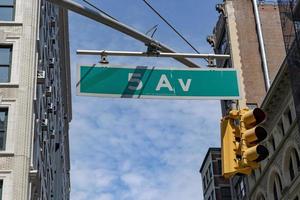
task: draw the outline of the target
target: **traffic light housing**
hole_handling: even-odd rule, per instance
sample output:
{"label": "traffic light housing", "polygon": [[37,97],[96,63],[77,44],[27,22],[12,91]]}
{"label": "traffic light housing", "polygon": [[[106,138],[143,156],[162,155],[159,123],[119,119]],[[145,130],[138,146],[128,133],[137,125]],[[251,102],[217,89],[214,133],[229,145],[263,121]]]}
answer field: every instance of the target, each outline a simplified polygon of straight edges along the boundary
{"label": "traffic light housing", "polygon": [[258,162],[262,161],[268,156],[268,152],[267,148],[258,143],[266,138],[267,134],[266,130],[259,124],[265,120],[266,116],[265,114],[259,107],[252,110],[246,108],[239,110],[234,110],[230,111],[229,115],[225,116],[221,121],[221,146],[222,168],[222,173],[225,178],[228,178],[238,173],[243,174],[250,174],[252,170],[259,166]]}
{"label": "traffic light housing", "polygon": [[249,166],[253,169],[257,168],[259,166],[258,163],[268,157],[269,153],[267,148],[259,143],[260,142],[264,140],[267,136],[267,132],[260,124],[265,120],[266,116],[263,110],[259,108],[255,108],[254,110],[244,109],[241,112],[241,119],[240,123],[242,140],[242,146],[241,144],[242,151],[242,155],[243,163],[244,163],[248,166]]}

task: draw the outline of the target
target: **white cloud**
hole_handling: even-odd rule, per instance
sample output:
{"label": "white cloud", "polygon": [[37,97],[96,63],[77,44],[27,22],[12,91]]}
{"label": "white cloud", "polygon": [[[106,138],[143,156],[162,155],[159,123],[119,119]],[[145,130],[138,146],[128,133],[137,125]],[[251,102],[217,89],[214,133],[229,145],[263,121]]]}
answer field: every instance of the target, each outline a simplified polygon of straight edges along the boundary
{"label": "white cloud", "polygon": [[[76,57],[74,53],[76,49],[94,49],[142,51],[146,49],[144,45],[117,32],[96,23],[71,13],[70,18],[71,47],[72,53],[73,119],[71,123],[70,134],[71,162],[72,199],[77,200],[87,199],[92,200],[155,200],[160,199],[171,200],[202,200],[201,180],[199,172],[200,164],[208,148],[212,146],[219,146],[219,129],[220,107],[218,101],[174,100],[149,100],[97,98],[75,96],[76,72],[76,64],[95,63],[99,61],[99,57]],[[116,16],[124,21],[128,21],[140,30],[146,30],[158,22],[156,17],[144,18],[151,12],[136,7],[132,0],[122,2],[102,0],[98,5],[114,14],[116,10],[126,7]],[[109,57],[110,63],[115,64],[161,66],[183,66],[171,59],[161,59],[117,57]],[[157,35],[158,39],[182,52],[191,50],[181,41],[161,25]],[[197,34],[184,30],[189,33],[188,37],[196,41],[200,35],[204,38],[205,33]],[[208,48],[202,42],[201,49]],[[191,0],[187,4],[192,4],[197,1]],[[190,23],[187,27],[194,27]],[[215,3],[210,1],[209,5]],[[173,5],[174,10],[177,5]]]}

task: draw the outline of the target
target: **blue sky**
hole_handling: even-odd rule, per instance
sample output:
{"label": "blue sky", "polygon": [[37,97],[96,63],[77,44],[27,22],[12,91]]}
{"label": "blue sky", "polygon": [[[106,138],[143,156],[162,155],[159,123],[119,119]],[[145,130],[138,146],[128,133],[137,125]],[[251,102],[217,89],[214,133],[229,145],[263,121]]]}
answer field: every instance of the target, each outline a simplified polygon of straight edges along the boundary
{"label": "blue sky", "polygon": [[[144,44],[110,28],[74,13],[69,13],[70,37],[73,103],[73,119],[71,123],[70,134],[72,200],[155,200],[159,199],[170,200],[202,200],[202,188],[199,168],[208,148],[220,145],[219,133],[220,105],[219,101],[179,100],[154,100],[120,99],[75,96],[76,74],[76,64],[93,64],[98,62],[100,58],[93,56],[76,56],[75,51],[78,49],[146,51]],[[211,49],[206,42],[206,36],[210,34],[216,21],[217,13],[214,8],[218,1],[214,0],[159,1],[147,0],[167,19],[202,53],[210,53]],[[154,38],[179,52],[194,52],[191,48],[185,43],[168,27],[140,0],[105,0],[92,2],[122,22],[135,28],[144,33],[158,23],[159,27]],[[131,66],[143,65],[152,66],[171,66],[185,68],[182,64],[168,58],[109,57],[110,63],[114,65],[121,64]],[[194,61],[204,65],[205,63],[199,59]],[[76,2],[85,3],[79,0]]]}

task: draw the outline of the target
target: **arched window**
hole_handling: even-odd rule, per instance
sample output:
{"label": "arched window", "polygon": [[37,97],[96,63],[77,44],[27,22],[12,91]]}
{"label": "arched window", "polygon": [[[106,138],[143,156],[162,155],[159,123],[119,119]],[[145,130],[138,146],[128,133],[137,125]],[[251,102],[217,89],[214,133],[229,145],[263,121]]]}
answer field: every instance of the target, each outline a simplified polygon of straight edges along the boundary
{"label": "arched window", "polygon": [[259,194],[261,195],[258,195],[257,200],[265,200],[265,198],[263,194]]}
{"label": "arched window", "polygon": [[295,149],[291,151],[289,163],[289,171],[290,179],[291,181],[296,177],[294,176],[298,173],[298,169],[300,168],[300,162],[298,154],[296,150]]}
{"label": "arched window", "polygon": [[282,184],[280,178],[278,174],[275,174],[275,176],[273,184],[273,194],[274,200],[279,200],[281,196],[282,188]]}
{"label": "arched window", "polygon": [[299,200],[299,197],[297,196],[292,200]]}

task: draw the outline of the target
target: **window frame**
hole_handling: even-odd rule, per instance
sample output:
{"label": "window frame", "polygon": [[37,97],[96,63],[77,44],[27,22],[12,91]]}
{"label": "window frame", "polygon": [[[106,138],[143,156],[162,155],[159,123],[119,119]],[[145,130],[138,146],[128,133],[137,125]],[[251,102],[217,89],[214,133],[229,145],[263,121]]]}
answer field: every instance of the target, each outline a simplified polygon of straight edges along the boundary
{"label": "window frame", "polygon": [[283,191],[282,182],[280,178],[279,174],[275,174],[274,180],[273,182],[272,191],[274,200],[276,200],[277,198],[277,200],[281,199],[282,195],[282,189]]}
{"label": "window frame", "polygon": [[[15,116],[16,118],[15,111],[16,113],[15,108],[16,102],[15,100],[11,101],[6,101],[6,99],[2,99],[2,101],[0,104],[0,108],[7,108],[8,110],[8,115],[7,119],[8,121],[7,125],[6,140],[5,150],[0,150],[0,156],[3,155],[14,155],[15,137],[16,137],[17,127],[12,124],[14,123],[10,123],[14,120]],[[1,174],[1,169],[0,172]]]}
{"label": "window frame", "polygon": [[7,140],[8,124],[8,118],[9,108],[7,107],[0,107],[0,112],[7,113],[3,115],[5,116],[4,124],[4,128],[3,131],[4,129],[3,142],[3,147],[0,146],[0,151],[6,151],[7,144]]}
{"label": "window frame", "polygon": [[0,200],[4,199],[3,198],[3,190],[4,180],[2,179],[0,179],[0,187],[1,185],[0,190]]}
{"label": "window frame", "polygon": [[16,1],[14,0],[12,0],[12,4],[3,4],[5,3],[1,4],[0,2],[0,11],[2,7],[3,8],[10,8],[12,9],[12,13],[11,20],[1,20],[0,18],[0,21],[8,22],[15,21],[15,15],[16,11],[15,13],[16,7]]}
{"label": "window frame", "polygon": [[11,78],[12,64],[13,45],[11,44],[0,44],[0,49],[9,49],[9,56],[8,60],[9,62],[8,64],[4,64],[0,63],[0,69],[1,67],[5,68],[7,66],[8,69],[7,82],[0,82],[0,84],[3,83],[9,83],[11,82]]}

